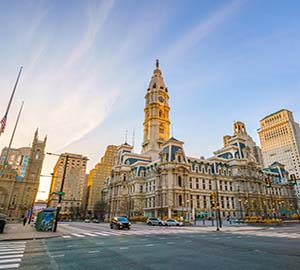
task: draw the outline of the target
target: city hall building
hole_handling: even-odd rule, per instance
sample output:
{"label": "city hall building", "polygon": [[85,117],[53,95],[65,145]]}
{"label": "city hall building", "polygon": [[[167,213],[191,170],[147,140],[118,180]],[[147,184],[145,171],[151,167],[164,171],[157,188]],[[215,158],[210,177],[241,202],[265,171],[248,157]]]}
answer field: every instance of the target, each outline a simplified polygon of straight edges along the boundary
{"label": "city hall building", "polygon": [[[245,125],[241,122],[235,122],[232,136],[224,135],[224,145],[222,149],[215,151],[213,157],[207,159],[188,156],[185,152],[183,142],[170,136],[169,99],[168,89],[165,85],[159,65],[158,60],[145,97],[142,152],[138,154],[133,152],[133,147],[126,143],[118,146],[116,162],[101,193],[108,206],[108,218],[121,215],[131,216],[152,216],[166,218],[176,217],[190,220],[197,216],[214,216],[215,210],[219,208],[221,217],[230,217],[242,218],[246,216],[260,216],[291,215],[295,208],[295,200],[293,192],[288,182],[288,175],[282,164],[274,162],[268,169],[262,166],[261,152],[259,148],[247,133]],[[266,187],[266,181],[270,180],[270,187]],[[211,200],[212,192],[215,198]]]}

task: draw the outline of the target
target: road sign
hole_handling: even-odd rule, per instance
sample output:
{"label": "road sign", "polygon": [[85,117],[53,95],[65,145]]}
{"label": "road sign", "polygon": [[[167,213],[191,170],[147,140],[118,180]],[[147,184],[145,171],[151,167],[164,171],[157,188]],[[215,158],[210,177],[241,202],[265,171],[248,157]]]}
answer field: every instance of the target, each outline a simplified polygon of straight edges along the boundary
{"label": "road sign", "polygon": [[61,191],[57,192],[57,195],[65,195],[65,192]]}

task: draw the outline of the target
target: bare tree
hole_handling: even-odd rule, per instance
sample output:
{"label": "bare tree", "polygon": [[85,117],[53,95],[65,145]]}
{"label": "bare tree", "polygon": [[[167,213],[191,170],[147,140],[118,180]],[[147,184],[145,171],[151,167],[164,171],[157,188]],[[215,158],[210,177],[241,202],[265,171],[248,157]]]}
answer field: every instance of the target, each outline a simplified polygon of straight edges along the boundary
{"label": "bare tree", "polygon": [[94,216],[95,218],[99,218],[100,220],[104,221],[105,217],[105,216],[107,212],[108,206],[107,208],[107,203],[102,200],[98,201],[97,201],[94,206]]}

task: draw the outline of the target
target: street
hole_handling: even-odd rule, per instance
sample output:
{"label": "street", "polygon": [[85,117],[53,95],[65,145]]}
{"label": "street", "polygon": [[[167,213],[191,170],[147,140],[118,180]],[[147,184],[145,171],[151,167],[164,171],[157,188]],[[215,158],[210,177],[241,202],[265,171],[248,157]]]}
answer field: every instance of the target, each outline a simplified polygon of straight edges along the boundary
{"label": "street", "polygon": [[21,242],[13,241],[0,242],[4,246],[12,245],[7,251],[0,247],[0,269],[26,269],[30,270],[41,269],[120,269],[124,270],[135,269],[247,269],[300,269],[300,225],[282,227],[252,227],[248,226],[232,227],[226,227],[220,232],[216,232],[214,227],[155,227],[143,225],[134,225],[131,231],[110,230],[108,224],[90,224],[75,222],[66,224],[59,224],[61,230],[65,231],[62,236],[56,238],[39,240],[30,240]]}

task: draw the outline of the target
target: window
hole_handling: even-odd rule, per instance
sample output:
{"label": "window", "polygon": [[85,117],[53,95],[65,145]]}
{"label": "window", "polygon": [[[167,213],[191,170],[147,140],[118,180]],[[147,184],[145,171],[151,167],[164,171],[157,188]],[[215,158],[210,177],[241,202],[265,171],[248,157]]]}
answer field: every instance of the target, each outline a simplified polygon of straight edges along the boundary
{"label": "window", "polygon": [[197,208],[200,208],[200,196],[198,194],[196,198],[197,198],[197,202],[196,200],[197,204]]}
{"label": "window", "polygon": [[182,206],[182,195],[179,195],[178,199],[179,201],[179,206]]}
{"label": "window", "polygon": [[203,196],[203,207],[206,208],[207,208],[206,196]]}
{"label": "window", "polygon": [[178,176],[178,184],[181,188],[182,185],[182,181],[181,176]]}
{"label": "window", "polygon": [[193,182],[191,177],[190,179],[190,189],[194,188],[193,187]]}
{"label": "window", "polygon": [[202,186],[205,191],[206,187],[205,179],[202,179]]}
{"label": "window", "polygon": [[196,189],[199,189],[199,179],[196,179]]}
{"label": "window", "polygon": [[144,186],[140,185],[140,193],[144,192],[143,191],[143,187]]}
{"label": "window", "polygon": [[209,182],[209,190],[212,190],[212,184],[210,179]]}

